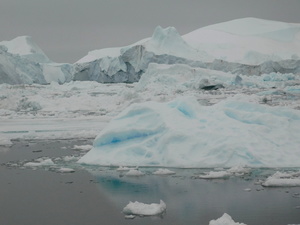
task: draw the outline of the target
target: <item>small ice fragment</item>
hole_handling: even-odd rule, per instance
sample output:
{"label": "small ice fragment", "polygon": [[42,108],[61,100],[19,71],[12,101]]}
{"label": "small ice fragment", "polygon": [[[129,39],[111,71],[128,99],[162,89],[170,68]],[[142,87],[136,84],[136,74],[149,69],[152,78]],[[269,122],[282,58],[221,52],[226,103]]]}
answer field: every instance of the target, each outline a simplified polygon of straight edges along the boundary
{"label": "small ice fragment", "polygon": [[147,204],[139,202],[129,202],[129,204],[128,205],[124,207],[123,212],[124,214],[129,215],[149,216],[159,215],[164,213],[166,210],[166,203],[165,205],[164,201],[160,200],[160,202],[158,205],[157,203]]}
{"label": "small ice fragment", "polygon": [[203,175],[199,175],[195,177],[197,178],[206,179],[217,179],[228,178],[230,175],[231,174],[226,171],[210,171]]}
{"label": "small ice fragment", "polygon": [[175,172],[168,169],[160,169],[162,168],[158,169],[157,171],[153,172],[154,175],[171,175],[175,174]]}
{"label": "small ice fragment", "polygon": [[85,151],[88,151],[92,149],[94,147],[91,145],[74,145],[73,148],[74,149]]}
{"label": "small ice fragment", "polygon": [[245,188],[244,191],[250,192],[251,190],[251,188]]}
{"label": "small ice fragment", "polygon": [[209,225],[245,225],[247,224],[235,222],[231,217],[231,216],[225,213],[224,212],[223,216],[216,220],[211,220],[209,223]]}
{"label": "small ice fragment", "polygon": [[129,176],[141,176],[146,175],[140,171],[136,169],[131,169],[124,175]]}
{"label": "small ice fragment", "polygon": [[51,166],[55,165],[53,161],[50,159],[37,159],[38,162],[29,162],[24,164],[24,166],[28,167],[32,167],[45,166]]}
{"label": "small ice fragment", "polygon": [[125,215],[125,219],[133,219],[137,216],[134,215]]}
{"label": "small ice fragment", "polygon": [[78,160],[78,157],[72,156],[66,156],[62,158],[64,159],[63,160],[68,162],[69,161]]}
{"label": "small ice fragment", "polygon": [[246,174],[250,173],[250,168],[247,168],[241,165],[236,165],[238,166],[231,167],[230,169],[226,170],[232,174],[237,175],[239,175],[237,176]]}
{"label": "small ice fragment", "polygon": [[74,169],[68,168],[61,168],[57,171],[60,173],[73,173],[76,171]]}
{"label": "small ice fragment", "polygon": [[117,168],[117,171],[128,171],[132,168],[127,167],[119,166],[119,168]]}

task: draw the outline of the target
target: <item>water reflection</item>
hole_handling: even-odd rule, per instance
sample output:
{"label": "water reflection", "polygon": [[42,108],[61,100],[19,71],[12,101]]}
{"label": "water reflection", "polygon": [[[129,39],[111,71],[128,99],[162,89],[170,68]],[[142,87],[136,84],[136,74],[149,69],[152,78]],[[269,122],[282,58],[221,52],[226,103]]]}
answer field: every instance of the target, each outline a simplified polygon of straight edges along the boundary
{"label": "water reflection", "polygon": [[269,188],[265,189],[261,186],[255,183],[259,177],[265,177],[275,171],[253,171],[252,176],[242,177],[235,177],[225,180],[221,179],[213,180],[193,179],[192,175],[201,171],[197,170],[183,170],[177,169],[176,175],[168,176],[159,176],[151,174],[154,170],[147,168],[141,168],[147,175],[140,177],[127,177],[113,169],[109,170],[88,170],[95,178],[93,182],[97,183],[99,189],[121,210],[127,205],[129,201],[137,201],[145,203],[158,203],[161,198],[167,205],[167,213],[166,217],[175,219],[180,224],[208,224],[210,220],[218,218],[224,213],[230,214],[235,221],[242,222],[248,224],[275,224],[300,223],[300,214],[296,207],[300,204],[299,199],[293,198],[292,193],[300,192],[300,188]]}

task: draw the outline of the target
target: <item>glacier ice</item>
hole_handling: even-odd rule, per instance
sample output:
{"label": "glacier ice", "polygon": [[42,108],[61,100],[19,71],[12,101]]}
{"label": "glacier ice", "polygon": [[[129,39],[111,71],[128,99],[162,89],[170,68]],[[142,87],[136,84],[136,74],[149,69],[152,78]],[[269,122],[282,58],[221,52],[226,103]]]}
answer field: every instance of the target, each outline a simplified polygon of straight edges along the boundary
{"label": "glacier ice", "polygon": [[200,106],[194,97],[179,98],[167,103],[148,102],[133,104],[122,112],[103,129],[94,141],[92,150],[80,159],[78,163],[101,165],[144,166],[188,167],[230,167],[242,164],[252,167],[299,167],[299,147],[300,143],[299,134],[300,116],[299,111],[285,108],[265,106],[249,102],[243,97],[239,96],[219,102],[211,106]]}

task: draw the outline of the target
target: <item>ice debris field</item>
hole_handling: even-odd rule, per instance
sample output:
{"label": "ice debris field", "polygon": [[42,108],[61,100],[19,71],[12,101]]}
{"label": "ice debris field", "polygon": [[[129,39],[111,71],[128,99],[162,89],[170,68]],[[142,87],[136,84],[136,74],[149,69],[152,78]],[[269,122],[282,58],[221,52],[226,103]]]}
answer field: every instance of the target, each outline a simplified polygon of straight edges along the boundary
{"label": "ice debris field", "polygon": [[300,54],[300,25],[252,18],[244,18],[201,28],[182,36],[173,27],[165,28],[157,27],[152,36],[125,47],[95,50],[73,64],[55,63],[49,59],[30,37],[19,37],[13,40],[0,42],[0,144],[10,146],[15,139],[54,139],[95,138],[91,151],[77,161],[82,164],[125,166],[156,166],[189,168],[230,167],[242,164],[251,167],[300,167]]}

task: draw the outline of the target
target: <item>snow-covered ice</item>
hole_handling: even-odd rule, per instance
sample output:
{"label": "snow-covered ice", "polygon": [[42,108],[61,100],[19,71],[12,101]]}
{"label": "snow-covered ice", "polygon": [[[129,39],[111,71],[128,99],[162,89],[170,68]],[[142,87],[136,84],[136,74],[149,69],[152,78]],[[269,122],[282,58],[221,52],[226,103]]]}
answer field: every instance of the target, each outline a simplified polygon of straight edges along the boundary
{"label": "snow-covered ice", "polygon": [[163,214],[166,210],[166,204],[163,202],[165,201],[160,200],[160,203],[155,203],[147,204],[135,201],[136,202],[130,202],[124,207],[123,212],[124,214],[129,215],[148,216],[152,216],[159,215]]}
{"label": "snow-covered ice", "polygon": [[247,224],[236,222],[231,218],[231,216],[226,213],[224,213],[223,216],[218,219],[214,220],[211,220],[209,223],[209,225],[245,225]]}

